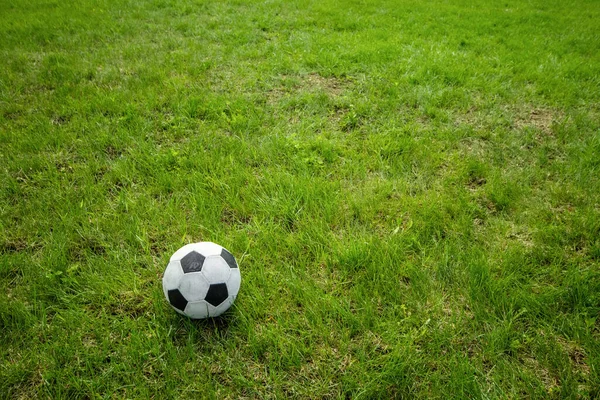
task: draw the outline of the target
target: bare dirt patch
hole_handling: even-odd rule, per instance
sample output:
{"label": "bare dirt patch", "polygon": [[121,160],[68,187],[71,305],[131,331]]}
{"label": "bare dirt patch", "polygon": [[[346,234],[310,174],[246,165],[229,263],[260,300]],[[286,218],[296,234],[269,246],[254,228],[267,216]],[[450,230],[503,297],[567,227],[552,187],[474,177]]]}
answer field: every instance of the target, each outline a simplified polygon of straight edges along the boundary
{"label": "bare dirt patch", "polygon": [[548,393],[552,393],[559,388],[559,383],[556,377],[546,368],[539,363],[538,360],[532,357],[526,357],[523,361],[524,365],[531,371],[540,379]]}
{"label": "bare dirt patch", "polygon": [[467,125],[477,130],[484,130],[493,128],[497,126],[509,126],[514,129],[521,130],[529,128],[535,129],[540,131],[547,135],[552,135],[553,126],[565,121],[565,115],[563,111],[547,107],[535,107],[531,105],[516,105],[508,107],[503,107],[499,109],[489,110],[483,110],[476,107],[472,107],[464,113],[455,116],[455,125]]}
{"label": "bare dirt patch", "polygon": [[520,243],[524,247],[530,249],[534,247],[534,244],[531,232],[529,230],[526,226],[518,226],[511,224],[509,231],[505,235],[506,239]]}
{"label": "bare dirt patch", "polygon": [[267,95],[267,99],[269,103],[273,104],[286,97],[303,92],[314,93],[322,92],[331,98],[335,98],[341,96],[351,82],[347,79],[334,77],[325,77],[316,73],[312,73],[300,76],[286,75],[280,76],[280,82],[268,91]]}
{"label": "bare dirt patch", "polygon": [[552,135],[552,129],[553,125],[558,123],[562,120],[564,120],[564,114],[562,111],[548,108],[523,108],[523,110],[516,113],[513,124],[515,128],[520,130],[528,128],[536,129],[548,135]]}
{"label": "bare dirt patch", "polygon": [[481,110],[475,106],[471,106],[466,112],[462,113],[457,113],[454,117],[454,122],[456,126],[466,125],[470,126],[475,129],[482,129],[486,128],[490,125],[489,116],[485,111]]}
{"label": "bare dirt patch", "polygon": [[568,355],[574,368],[585,376],[589,376],[590,372],[590,368],[587,362],[587,357],[583,349],[576,343],[567,340],[561,337],[557,337],[557,342],[561,347]]}
{"label": "bare dirt patch", "polygon": [[303,80],[304,86],[312,88],[316,88],[326,93],[331,96],[340,96],[343,92],[345,87],[349,82],[335,77],[324,77],[316,73],[312,73],[305,76]]}

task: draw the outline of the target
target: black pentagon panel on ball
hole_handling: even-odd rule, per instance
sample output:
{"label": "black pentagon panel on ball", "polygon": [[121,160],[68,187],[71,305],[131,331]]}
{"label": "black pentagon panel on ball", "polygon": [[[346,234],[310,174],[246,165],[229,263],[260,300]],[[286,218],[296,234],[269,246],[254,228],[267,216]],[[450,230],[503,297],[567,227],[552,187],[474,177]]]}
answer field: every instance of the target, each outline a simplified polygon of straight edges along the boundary
{"label": "black pentagon panel on ball", "polygon": [[225,249],[223,248],[221,253],[221,257],[226,261],[230,268],[238,268],[238,266],[235,259],[233,255]]}
{"label": "black pentagon panel on ball", "polygon": [[188,302],[185,298],[179,291],[178,289],[168,290],[168,295],[169,301],[173,307],[177,308],[178,309],[183,312],[184,311],[186,307]]}
{"label": "black pentagon panel on ball", "polygon": [[214,284],[210,285],[209,289],[206,296],[205,300],[212,305],[216,307],[217,306],[227,299],[228,295],[227,285],[224,283],[220,283],[218,284]]}
{"label": "black pentagon panel on ball", "polygon": [[205,257],[196,251],[192,251],[183,257],[180,261],[184,273],[199,272],[202,270],[203,262],[204,264]]}

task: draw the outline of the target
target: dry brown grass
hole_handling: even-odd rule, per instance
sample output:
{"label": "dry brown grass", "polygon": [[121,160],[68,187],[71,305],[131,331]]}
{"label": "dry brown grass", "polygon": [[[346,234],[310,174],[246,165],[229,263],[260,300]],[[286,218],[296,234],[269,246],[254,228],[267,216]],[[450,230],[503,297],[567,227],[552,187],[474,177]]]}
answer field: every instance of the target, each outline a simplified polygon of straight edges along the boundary
{"label": "dry brown grass", "polygon": [[341,96],[348,87],[351,81],[331,76],[325,77],[316,73],[311,73],[299,76],[285,75],[280,77],[280,84],[276,85],[267,92],[267,100],[269,104],[274,104],[287,97],[304,92],[313,93],[324,93],[331,98],[335,98]]}

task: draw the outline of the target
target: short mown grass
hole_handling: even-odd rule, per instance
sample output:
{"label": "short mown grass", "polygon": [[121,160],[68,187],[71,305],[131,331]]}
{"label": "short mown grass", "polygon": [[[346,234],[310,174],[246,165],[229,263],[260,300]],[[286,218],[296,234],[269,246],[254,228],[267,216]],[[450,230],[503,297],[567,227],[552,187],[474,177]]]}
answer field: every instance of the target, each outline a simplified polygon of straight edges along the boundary
{"label": "short mown grass", "polygon": [[[600,7],[596,1],[413,1],[219,1],[215,0],[1,1],[0,6],[0,359],[0,398],[457,398],[599,398],[600,391]],[[212,240],[230,249],[238,259],[244,281],[234,307],[221,319],[196,322],[178,316],[163,298],[160,278],[170,255],[185,243]]]}

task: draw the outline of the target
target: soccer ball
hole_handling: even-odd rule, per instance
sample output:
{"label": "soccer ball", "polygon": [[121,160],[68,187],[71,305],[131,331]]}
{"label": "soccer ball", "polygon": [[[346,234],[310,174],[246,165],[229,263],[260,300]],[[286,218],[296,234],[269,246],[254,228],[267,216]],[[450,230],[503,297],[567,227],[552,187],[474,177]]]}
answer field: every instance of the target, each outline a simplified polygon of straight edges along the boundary
{"label": "soccer ball", "polygon": [[238,293],[241,282],[241,275],[236,261],[233,255],[223,247],[211,242],[202,242],[185,245],[175,252],[171,257],[163,276],[163,290],[166,298],[174,309],[181,314],[196,319],[219,316],[232,305]]}

